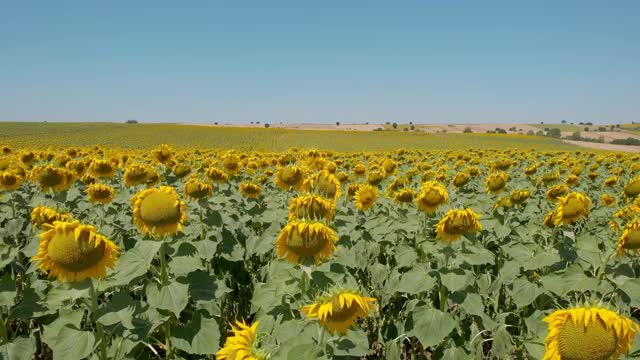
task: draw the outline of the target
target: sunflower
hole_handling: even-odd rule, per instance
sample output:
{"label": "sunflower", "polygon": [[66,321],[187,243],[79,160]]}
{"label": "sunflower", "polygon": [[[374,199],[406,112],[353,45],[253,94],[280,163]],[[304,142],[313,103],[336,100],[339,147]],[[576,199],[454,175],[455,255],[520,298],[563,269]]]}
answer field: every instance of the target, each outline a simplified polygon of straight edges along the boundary
{"label": "sunflower", "polygon": [[111,186],[100,184],[91,184],[86,190],[88,197],[88,201],[92,203],[105,203],[103,204],[109,203],[112,201],[115,194],[115,189]]}
{"label": "sunflower", "polygon": [[309,258],[313,258],[315,263],[318,264],[330,257],[335,249],[334,243],[338,240],[336,233],[331,229],[322,223],[315,221],[301,221],[295,220],[287,224],[281,231],[276,240],[277,246],[277,256],[295,264],[300,263]]}
{"label": "sunflower", "polygon": [[98,179],[92,175],[88,173],[85,174],[81,176],[80,181],[84,183],[85,185],[89,185],[94,184],[98,182]]}
{"label": "sunflower", "polygon": [[39,235],[40,241],[38,251],[31,261],[39,261],[38,266],[42,271],[48,272],[49,276],[56,277],[58,281],[82,281],[87,278],[104,278],[106,274],[106,268],[114,268],[117,254],[120,250],[118,246],[104,236],[97,233],[93,226],[83,225],[78,221],[68,222],[56,221],[51,225],[45,225],[45,231]]}
{"label": "sunflower", "polygon": [[590,209],[591,200],[586,196],[578,192],[572,192],[566,196],[558,198],[557,208],[555,213],[554,222],[557,225],[562,224],[568,224],[581,218],[588,216]]}
{"label": "sunflower", "polygon": [[359,210],[366,210],[372,207],[375,203],[379,196],[379,192],[377,188],[371,185],[365,184],[358,189],[355,194],[354,199],[356,206]]}
{"label": "sunflower", "polygon": [[288,191],[292,189],[298,191],[301,189],[304,179],[304,172],[302,168],[294,165],[289,165],[287,166],[278,168],[277,172],[275,176],[275,183],[277,187],[283,190]]}
{"label": "sunflower", "polygon": [[385,178],[386,176],[386,172],[385,174],[384,170],[378,169],[379,170],[374,170],[369,173],[366,180],[369,185],[376,186],[380,184]]}
{"label": "sunflower", "polygon": [[37,227],[41,226],[45,224],[52,225],[55,221],[59,221],[68,222],[72,221],[72,217],[67,213],[59,212],[53,209],[41,205],[33,209],[31,213],[31,223]]}
{"label": "sunflower", "polygon": [[240,168],[239,160],[238,159],[235,155],[231,154],[226,156],[225,156],[223,161],[222,164],[225,169],[227,173],[233,175],[239,172]]}
{"label": "sunflower", "polygon": [[98,178],[102,178],[109,179],[113,178],[118,168],[110,161],[106,160],[93,160],[89,168],[91,174]]}
{"label": "sunflower", "polygon": [[543,224],[547,227],[555,227],[554,219],[555,215],[553,211],[551,211],[547,213],[543,222]]}
{"label": "sunflower", "polygon": [[495,172],[490,174],[486,179],[485,184],[487,192],[496,193],[502,191],[506,186],[509,179],[508,174],[504,172]]}
{"label": "sunflower", "polygon": [[565,181],[566,184],[571,186],[575,185],[579,183],[579,178],[578,176],[570,173]]}
{"label": "sunflower", "polygon": [[558,201],[558,198],[564,195],[569,192],[569,188],[564,184],[557,184],[559,185],[551,186],[546,193],[546,198],[550,201],[554,202]]}
{"label": "sunflower", "polygon": [[185,183],[184,188],[184,196],[191,199],[199,199],[212,196],[213,189],[212,185],[200,181],[196,178],[191,178]]}
{"label": "sunflower", "polygon": [[334,203],[330,200],[328,200],[316,195],[305,195],[297,197],[291,199],[289,206],[289,216],[288,220],[291,221],[299,219],[302,220],[319,220],[323,218],[328,222],[332,220],[334,213]]}
{"label": "sunflower", "polygon": [[226,338],[224,347],[219,350],[216,354],[216,360],[266,360],[270,356],[259,349],[259,342],[256,335],[259,320],[250,326],[245,323],[240,321],[236,321],[235,325],[230,323],[232,335]]}
{"label": "sunflower", "polygon": [[139,164],[129,164],[125,169],[123,176],[124,182],[127,187],[131,187],[136,185],[145,184],[147,180],[147,170],[146,166]]}
{"label": "sunflower", "polygon": [[186,220],[186,207],[183,201],[180,200],[174,188],[166,186],[161,186],[158,188],[152,188],[141,191],[133,196],[131,200],[133,211],[133,218],[134,222],[140,231],[145,234],[160,236],[167,234],[175,234],[182,229],[183,225]]}
{"label": "sunflower", "polygon": [[207,169],[206,173],[205,173],[208,179],[214,183],[216,183],[220,184],[225,183],[228,181],[229,177],[224,171],[218,168],[213,167],[208,169]]}
{"label": "sunflower", "polygon": [[353,198],[360,187],[364,185],[365,184],[359,183],[355,183],[350,185],[347,187],[346,195],[347,199],[349,199]]}
{"label": "sunflower", "polygon": [[606,179],[605,178],[604,184],[606,187],[610,187],[613,186],[618,183],[618,179],[619,180],[617,176],[613,176]]}
{"label": "sunflower", "polygon": [[545,342],[545,353],[542,360],[561,360],[565,359],[588,360],[598,360],[619,359],[620,355],[625,354],[631,349],[634,337],[639,327],[633,321],[606,308],[592,306],[574,308],[566,310],[557,310],[543,320],[548,323],[548,332]]}
{"label": "sunflower", "polygon": [[452,182],[452,185],[457,188],[460,188],[467,184],[470,181],[471,177],[468,173],[464,172],[460,172],[458,173],[457,173]]}
{"label": "sunflower", "polygon": [[33,182],[37,182],[41,187],[44,192],[51,190],[58,192],[67,190],[72,185],[75,180],[73,173],[66,169],[47,165],[45,166],[39,166],[32,169],[30,176]]}
{"label": "sunflower", "polygon": [[603,194],[601,197],[601,199],[602,203],[608,207],[612,207],[616,205],[616,199],[608,194]]}
{"label": "sunflower", "polygon": [[529,199],[531,194],[528,190],[516,190],[511,192],[510,199],[514,204],[522,204],[527,200]]}
{"label": "sunflower", "polygon": [[159,174],[154,166],[150,166],[146,168],[146,179],[145,183],[147,187],[147,188],[151,188],[158,184],[160,181],[160,174]]}
{"label": "sunflower", "polygon": [[175,165],[172,169],[173,174],[178,178],[183,178],[188,175],[192,171],[190,166],[183,164],[180,163]]}
{"label": "sunflower", "polygon": [[396,192],[396,193],[393,200],[395,204],[405,204],[412,203],[414,200],[416,196],[416,192],[414,189],[410,188],[405,188]]}
{"label": "sunflower", "polygon": [[633,198],[640,194],[640,176],[638,176],[630,180],[624,188],[624,195],[630,198]]}
{"label": "sunflower", "polygon": [[85,172],[87,169],[87,167],[84,161],[80,160],[74,160],[67,162],[65,165],[66,168],[73,172],[76,177],[82,176]]}
{"label": "sunflower", "polygon": [[313,304],[307,305],[300,308],[300,311],[305,314],[310,318],[319,320],[321,325],[326,328],[332,335],[336,333],[346,335],[350,327],[355,324],[358,319],[368,317],[378,304],[376,298],[365,297],[354,291],[346,290],[336,290],[333,293],[317,298]]}
{"label": "sunflower", "polygon": [[495,210],[501,207],[507,209],[505,208],[510,208],[513,204],[510,197],[506,196],[508,197],[502,197],[498,200],[494,206],[494,210]]}
{"label": "sunflower", "polygon": [[17,189],[21,186],[24,181],[24,178],[12,172],[8,171],[0,171],[0,190],[7,191],[13,191]]}
{"label": "sunflower", "polygon": [[479,220],[479,215],[470,208],[467,208],[462,210],[456,209],[449,210],[439,222],[436,226],[437,239],[445,241],[453,241],[459,239],[464,233],[475,233],[482,230],[482,226]]}
{"label": "sunflower", "polygon": [[624,250],[632,250],[636,256],[640,248],[640,218],[636,218],[627,224],[622,234],[619,239],[617,249],[617,255],[621,257],[624,253]]}
{"label": "sunflower", "polygon": [[330,199],[336,199],[340,197],[341,193],[341,185],[338,179],[334,175],[330,173],[326,170],[322,170],[310,176],[304,180],[303,185],[303,189],[308,192],[313,192],[318,193]]}
{"label": "sunflower", "polygon": [[420,210],[428,214],[432,214],[436,212],[437,207],[447,202],[448,200],[448,193],[446,189],[442,184],[435,181],[428,181],[423,184],[421,189],[421,193],[416,197],[416,202]]}
{"label": "sunflower", "polygon": [[244,182],[239,185],[239,187],[240,193],[245,197],[254,199],[259,197],[262,191],[262,187],[257,184],[250,182]]}
{"label": "sunflower", "polygon": [[168,145],[164,144],[162,144],[157,148],[153,150],[151,154],[155,160],[163,164],[167,164],[171,159],[173,155],[173,151]]}
{"label": "sunflower", "polygon": [[358,178],[364,176],[364,175],[366,172],[366,168],[364,164],[359,163],[354,166],[354,176]]}

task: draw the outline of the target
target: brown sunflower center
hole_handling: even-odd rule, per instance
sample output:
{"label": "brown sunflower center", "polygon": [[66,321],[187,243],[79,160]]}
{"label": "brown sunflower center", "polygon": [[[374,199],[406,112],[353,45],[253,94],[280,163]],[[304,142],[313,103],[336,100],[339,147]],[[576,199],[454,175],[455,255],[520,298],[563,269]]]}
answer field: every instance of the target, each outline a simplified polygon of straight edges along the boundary
{"label": "brown sunflower center", "polygon": [[111,192],[107,189],[102,188],[98,188],[96,189],[92,189],[91,195],[95,198],[98,199],[106,199],[110,197],[111,196]]}
{"label": "brown sunflower center", "polygon": [[329,240],[320,233],[315,233],[308,232],[301,235],[295,226],[285,241],[288,251],[290,251],[301,257],[313,257],[322,251],[322,250],[327,244]]}
{"label": "brown sunflower center", "polygon": [[340,322],[347,321],[353,318],[357,313],[359,309],[357,305],[351,304],[352,306],[345,305],[345,307],[341,307],[340,303],[338,299],[334,299],[332,302],[332,313],[330,316],[331,321],[336,322]]}
{"label": "brown sunflower center", "polygon": [[110,175],[113,170],[113,167],[108,163],[97,163],[94,169],[94,172],[98,175]]}
{"label": "brown sunflower center", "polygon": [[180,207],[177,200],[173,195],[158,191],[156,191],[144,197],[141,202],[139,211],[140,217],[146,224],[154,227],[156,226],[176,224],[180,222],[181,216]]}
{"label": "brown sunflower center", "polygon": [[90,239],[90,232],[87,230],[80,232],[76,240],[73,230],[63,233],[56,233],[50,241],[48,247],[47,252],[50,259],[58,266],[68,271],[79,272],[88,269],[97,264],[104,258],[105,244],[103,241],[97,247],[95,241]]}
{"label": "brown sunflower center", "polygon": [[54,186],[59,184],[63,182],[63,177],[62,173],[59,172],[54,169],[48,169],[40,173],[38,177],[39,183],[45,186]]}
{"label": "brown sunflower center", "polygon": [[563,360],[604,360],[609,359],[615,352],[617,347],[618,341],[613,329],[607,330],[602,320],[598,318],[585,327],[580,321],[575,325],[571,319],[567,320],[560,330],[558,337],[558,345],[561,356]]}
{"label": "brown sunflower center", "polygon": [[0,183],[5,186],[10,186],[15,185],[17,181],[17,177],[15,175],[11,174],[7,174],[3,176],[0,176]]}

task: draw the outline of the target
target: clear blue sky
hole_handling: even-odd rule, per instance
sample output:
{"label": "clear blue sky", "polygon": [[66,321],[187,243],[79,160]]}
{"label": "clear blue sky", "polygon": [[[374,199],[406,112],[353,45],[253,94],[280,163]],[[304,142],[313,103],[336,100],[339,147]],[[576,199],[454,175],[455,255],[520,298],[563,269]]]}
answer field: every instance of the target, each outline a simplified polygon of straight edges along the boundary
{"label": "clear blue sky", "polygon": [[143,122],[359,122],[544,122],[568,121],[621,122],[640,121],[640,1],[381,1],[254,1],[28,1],[0,0],[0,121],[122,121],[135,118]]}

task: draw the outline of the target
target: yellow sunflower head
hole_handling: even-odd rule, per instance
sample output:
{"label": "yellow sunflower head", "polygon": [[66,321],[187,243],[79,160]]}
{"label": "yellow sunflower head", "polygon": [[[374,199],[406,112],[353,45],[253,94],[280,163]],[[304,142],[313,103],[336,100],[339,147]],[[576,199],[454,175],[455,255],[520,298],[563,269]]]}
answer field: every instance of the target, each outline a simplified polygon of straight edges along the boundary
{"label": "yellow sunflower head", "polygon": [[173,149],[171,149],[168,145],[164,144],[162,144],[157,148],[153,150],[151,154],[155,160],[163,164],[167,164],[172,158],[173,154]]}
{"label": "yellow sunflower head", "polygon": [[527,200],[529,199],[531,194],[528,190],[516,190],[511,193],[510,200],[515,204],[523,204]]}
{"label": "yellow sunflower head", "polygon": [[31,222],[34,227],[39,227],[46,224],[51,225],[56,221],[68,222],[72,221],[72,217],[67,213],[59,212],[53,209],[41,205],[33,209],[31,213]]}
{"label": "yellow sunflower head", "polygon": [[250,198],[254,198],[254,199],[259,197],[262,191],[262,187],[260,185],[250,182],[244,182],[239,185],[239,187],[240,193],[245,197]]}
{"label": "yellow sunflower head", "polygon": [[110,203],[113,199],[115,195],[115,189],[111,186],[100,184],[90,184],[86,190],[87,195],[88,199],[91,203],[104,203],[102,204]]}
{"label": "yellow sunflower head", "polygon": [[24,181],[23,177],[9,171],[0,171],[0,190],[7,191],[13,191],[17,189],[21,186]]}
{"label": "yellow sunflower head", "polygon": [[184,197],[191,199],[199,199],[209,197],[212,195],[213,191],[212,185],[200,181],[196,178],[191,178],[185,183],[184,188]]}
{"label": "yellow sunflower head", "polygon": [[58,192],[68,190],[75,180],[73,173],[66,169],[46,165],[44,166],[39,166],[32,169],[30,176],[33,182],[37,182],[44,192],[51,190]]}
{"label": "yellow sunflower head", "polygon": [[310,176],[304,180],[303,185],[304,190],[308,192],[318,193],[330,199],[336,199],[340,197],[341,193],[341,185],[339,181],[336,176],[332,174],[325,170],[322,170]]}
{"label": "yellow sunflower head", "polygon": [[439,222],[436,226],[437,239],[444,241],[453,241],[459,239],[464,233],[475,233],[482,230],[482,226],[479,220],[479,215],[470,208],[467,208],[462,210],[456,209],[449,210]]}
{"label": "yellow sunflower head", "polygon": [[192,170],[190,166],[187,165],[182,163],[177,163],[172,169],[173,174],[178,178],[183,178],[189,174],[190,174]]}
{"label": "yellow sunflower head", "polygon": [[555,215],[553,211],[551,211],[547,213],[543,222],[544,226],[552,228],[555,227],[554,219]]}
{"label": "yellow sunflower head", "polygon": [[366,210],[372,207],[375,203],[379,196],[378,188],[367,184],[363,184],[355,193],[354,199],[356,206],[359,210]]}
{"label": "yellow sunflower head", "polygon": [[265,360],[269,358],[268,354],[261,350],[259,342],[257,338],[257,329],[259,324],[259,320],[250,326],[242,321],[236,321],[235,324],[231,324],[231,335],[226,338],[224,346],[216,353],[216,360],[235,360],[239,359],[246,360]]}
{"label": "yellow sunflower head", "polygon": [[375,169],[377,170],[372,170],[367,176],[367,183],[370,185],[376,186],[380,184],[385,178],[386,177],[386,173],[381,169]]}
{"label": "yellow sunflower head", "polygon": [[333,219],[335,204],[330,200],[325,199],[319,196],[311,194],[292,198],[289,205],[289,221],[298,220],[316,220],[325,219],[328,223]]}
{"label": "yellow sunflower head", "polygon": [[579,219],[587,217],[590,211],[591,200],[583,194],[578,192],[572,192],[566,196],[558,198],[557,208],[555,212],[554,222],[556,225],[563,224],[568,224]]}
{"label": "yellow sunflower head", "polygon": [[470,174],[469,174],[465,172],[461,172],[457,173],[452,182],[453,186],[457,188],[460,188],[464,186],[469,182],[471,178]]}
{"label": "yellow sunflower head", "polygon": [[296,264],[303,262],[307,259],[314,259],[316,265],[328,259],[332,254],[335,249],[334,243],[338,240],[336,233],[330,228],[318,221],[301,221],[295,220],[288,223],[281,231],[276,240],[277,246],[277,257],[284,258],[291,263]]}
{"label": "yellow sunflower head", "polygon": [[120,250],[117,245],[102,235],[97,233],[93,226],[83,225],[78,221],[70,222],[55,221],[52,225],[45,225],[45,231],[39,235],[40,240],[38,252],[30,261],[39,261],[38,266],[42,271],[48,272],[50,277],[56,277],[58,281],[82,281],[87,278],[104,278],[106,274],[106,268],[113,268],[116,261],[117,254]]}
{"label": "yellow sunflower head", "polygon": [[571,186],[575,185],[579,183],[579,178],[578,176],[570,173],[565,181],[566,184]]}
{"label": "yellow sunflower head", "polygon": [[636,218],[627,224],[622,234],[619,239],[617,247],[617,252],[618,256],[622,256],[625,250],[633,251],[636,256],[640,248],[640,218]]}
{"label": "yellow sunflower head", "polygon": [[448,193],[444,185],[436,181],[428,181],[423,183],[420,194],[416,198],[416,202],[420,210],[428,214],[434,214],[438,206],[445,204],[448,200]]}
{"label": "yellow sunflower head", "polygon": [[565,184],[560,184],[550,187],[546,193],[546,197],[549,201],[553,201],[554,202],[558,201],[558,198],[568,193],[569,189]]}
{"label": "yellow sunflower head", "polygon": [[615,185],[617,184],[619,180],[617,176],[613,176],[606,179],[605,178],[604,184],[606,187],[610,187]]}
{"label": "yellow sunflower head", "polygon": [[630,198],[634,198],[640,194],[640,176],[636,176],[636,177],[630,180],[624,188],[624,192],[625,196]]}
{"label": "yellow sunflower head", "polygon": [[207,169],[206,174],[207,178],[214,183],[216,183],[220,184],[225,183],[228,181],[229,177],[224,171],[220,169],[215,167],[210,167],[212,168]]}
{"label": "yellow sunflower head", "polygon": [[364,164],[359,163],[354,166],[354,170],[353,171],[356,178],[363,177],[366,172],[366,168]]}
{"label": "yellow sunflower head", "polygon": [[332,334],[336,333],[346,335],[350,327],[354,325],[358,319],[369,317],[377,307],[377,299],[363,296],[356,291],[344,290],[336,290],[331,293],[317,298],[313,304],[307,305],[300,308],[300,311],[312,319],[316,319]]}
{"label": "yellow sunflower head", "polygon": [[127,187],[131,187],[136,185],[145,184],[147,180],[147,167],[141,164],[131,164],[126,167],[123,176],[124,182]]}
{"label": "yellow sunflower head", "polygon": [[604,194],[601,196],[601,200],[604,205],[608,207],[612,207],[616,205],[617,202],[616,199],[608,194]]}
{"label": "yellow sunflower head", "polygon": [[95,159],[97,160],[93,160],[89,168],[90,173],[96,177],[101,178],[109,179],[113,178],[117,170],[117,166],[112,163],[111,161],[107,160],[101,160]]}
{"label": "yellow sunflower head", "polygon": [[278,168],[275,177],[275,183],[277,187],[283,190],[288,191],[292,189],[298,191],[301,189],[304,179],[304,171],[301,167],[293,165],[289,165],[282,167]]}
{"label": "yellow sunflower head", "polygon": [[543,320],[548,323],[548,332],[545,342],[545,353],[542,360],[583,359],[598,360],[619,359],[620,355],[625,354],[631,349],[634,337],[639,327],[633,321],[606,308],[593,306],[589,307],[579,307],[566,310],[557,310]]}
{"label": "yellow sunflower head", "polygon": [[87,173],[83,175],[82,176],[80,179],[85,185],[89,185],[94,184],[98,182],[98,179],[92,175],[88,173]]}
{"label": "yellow sunflower head", "polygon": [[341,171],[336,174],[336,176],[342,185],[343,185],[349,182],[351,180],[347,172]]}
{"label": "yellow sunflower head", "polygon": [[408,204],[413,202],[417,194],[415,190],[411,188],[405,188],[396,192],[396,193],[393,200],[395,204],[404,205],[404,204]]}
{"label": "yellow sunflower head", "polygon": [[490,174],[486,179],[485,184],[487,192],[496,193],[502,191],[507,185],[509,178],[508,174],[505,172],[494,172]]}
{"label": "yellow sunflower head", "polygon": [[182,229],[183,225],[186,220],[186,207],[183,201],[180,200],[177,193],[174,188],[166,186],[161,186],[158,188],[154,188],[143,190],[132,197],[131,201],[133,208],[133,218],[134,222],[140,231],[144,234],[159,236],[167,234],[175,234]]}
{"label": "yellow sunflower head", "polygon": [[502,208],[507,209],[505,208],[510,208],[513,204],[510,197],[506,196],[508,197],[502,197],[498,200],[494,206],[494,210],[499,209],[497,208]]}
{"label": "yellow sunflower head", "polygon": [[348,185],[346,195],[347,199],[350,199],[354,197],[355,195],[355,194],[360,187],[364,185],[365,184],[359,183]]}

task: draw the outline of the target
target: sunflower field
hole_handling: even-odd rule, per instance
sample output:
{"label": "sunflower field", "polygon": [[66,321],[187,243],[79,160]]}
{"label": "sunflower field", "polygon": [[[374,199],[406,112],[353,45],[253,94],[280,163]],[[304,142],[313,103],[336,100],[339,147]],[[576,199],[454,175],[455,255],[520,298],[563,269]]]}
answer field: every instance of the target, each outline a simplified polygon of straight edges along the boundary
{"label": "sunflower field", "polygon": [[7,359],[398,359],[590,359],[595,360],[639,358],[640,264],[636,257],[640,244],[640,156],[634,154],[556,150],[524,151],[504,149],[425,150],[411,149],[363,152],[343,152],[294,148],[277,152],[160,145],[152,149],[64,146],[40,149],[17,146],[3,146],[0,162],[0,354]]}

